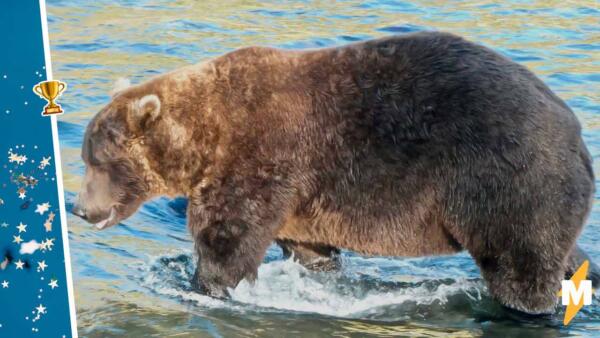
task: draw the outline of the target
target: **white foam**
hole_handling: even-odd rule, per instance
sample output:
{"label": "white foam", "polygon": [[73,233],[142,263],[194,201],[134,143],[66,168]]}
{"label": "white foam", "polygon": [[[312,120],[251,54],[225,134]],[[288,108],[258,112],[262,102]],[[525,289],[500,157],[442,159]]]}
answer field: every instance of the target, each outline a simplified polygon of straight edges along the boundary
{"label": "white foam", "polygon": [[[480,290],[483,286],[478,282],[460,278],[450,284],[441,283],[436,286],[423,283],[418,286],[405,287],[387,291],[375,287],[365,290],[365,286],[345,287],[340,288],[340,277],[334,273],[317,273],[309,271],[299,264],[290,259],[263,264],[259,267],[257,280],[253,283],[244,280],[234,289],[230,289],[231,301],[224,301],[177,288],[164,280],[164,275],[154,275],[150,273],[145,279],[145,284],[157,293],[187,301],[191,301],[202,307],[216,308],[242,309],[248,305],[266,309],[316,313],[340,317],[358,317],[366,313],[374,313],[379,307],[412,302],[419,304],[446,303],[449,296],[462,293],[473,299],[481,299]],[[178,278],[182,278],[185,263],[171,262],[168,267]],[[420,281],[428,280],[424,277]]]}
{"label": "white foam", "polygon": [[242,281],[235,290],[230,291],[233,300],[262,307],[268,307],[303,312],[309,312],[342,317],[351,317],[355,314],[362,313],[378,307],[399,304],[410,301],[420,304],[430,304],[436,301],[444,304],[449,296],[461,292],[467,292],[477,287],[476,283],[464,280],[448,285],[442,284],[432,291],[424,285],[391,291],[370,290],[361,296],[351,293],[341,293],[335,284],[336,280],[321,281],[311,277],[309,272],[301,265],[290,260],[262,264],[259,269],[258,277],[254,284]]}

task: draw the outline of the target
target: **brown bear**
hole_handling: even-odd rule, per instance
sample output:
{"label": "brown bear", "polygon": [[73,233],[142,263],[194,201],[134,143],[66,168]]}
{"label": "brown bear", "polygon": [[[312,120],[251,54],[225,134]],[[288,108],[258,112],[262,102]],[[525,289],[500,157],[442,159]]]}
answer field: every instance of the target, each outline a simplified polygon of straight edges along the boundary
{"label": "brown bear", "polygon": [[[111,101],[90,122],[83,140],[82,157],[86,165],[85,181],[73,212],[101,228],[111,227],[134,213],[143,202],[156,195],[184,195],[189,199],[188,224],[199,258],[195,281],[203,293],[222,298],[244,278],[253,279],[268,247],[275,240],[307,266],[320,259],[326,263],[342,248],[368,255],[411,256],[450,254],[466,249],[476,261],[492,295],[506,307],[534,314],[553,312],[561,280],[587,258],[575,243],[589,212],[595,189],[591,158],[582,140],[580,124],[569,107],[530,71],[493,51],[449,33],[423,32],[377,39],[334,48],[300,51],[258,47],[244,48],[196,65],[185,67],[116,92]],[[592,278],[599,278],[595,265]]]}

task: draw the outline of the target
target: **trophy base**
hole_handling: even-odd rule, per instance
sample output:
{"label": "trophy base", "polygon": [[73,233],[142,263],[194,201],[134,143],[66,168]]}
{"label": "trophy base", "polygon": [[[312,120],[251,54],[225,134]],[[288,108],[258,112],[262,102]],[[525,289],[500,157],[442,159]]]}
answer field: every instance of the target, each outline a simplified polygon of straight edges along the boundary
{"label": "trophy base", "polygon": [[42,116],[45,116],[59,114],[63,113],[63,111],[60,106],[56,106],[54,107],[47,107],[45,108],[43,114],[42,112]]}

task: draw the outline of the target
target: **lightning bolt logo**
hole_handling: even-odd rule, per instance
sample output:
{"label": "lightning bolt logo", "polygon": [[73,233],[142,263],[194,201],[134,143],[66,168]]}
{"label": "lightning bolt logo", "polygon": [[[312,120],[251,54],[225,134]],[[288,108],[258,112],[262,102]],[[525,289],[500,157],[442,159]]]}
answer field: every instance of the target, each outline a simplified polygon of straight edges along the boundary
{"label": "lightning bolt logo", "polygon": [[581,309],[585,305],[590,305],[593,291],[591,287],[591,281],[587,280],[586,279],[589,267],[589,262],[587,259],[578,269],[569,280],[564,280],[562,283],[562,289],[557,295],[562,298],[562,302],[566,307],[565,316],[563,322],[564,325],[568,325],[570,322]]}

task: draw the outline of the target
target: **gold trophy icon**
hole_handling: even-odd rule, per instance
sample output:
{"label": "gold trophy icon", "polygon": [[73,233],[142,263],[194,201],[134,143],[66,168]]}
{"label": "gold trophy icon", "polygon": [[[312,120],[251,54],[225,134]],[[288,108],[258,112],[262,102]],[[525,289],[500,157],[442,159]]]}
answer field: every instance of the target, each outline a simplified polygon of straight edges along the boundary
{"label": "gold trophy icon", "polygon": [[38,83],[33,89],[34,92],[49,102],[42,113],[43,116],[45,116],[63,113],[63,111],[59,105],[55,103],[56,98],[66,89],[66,84],[62,82],[55,80],[51,80]]}

